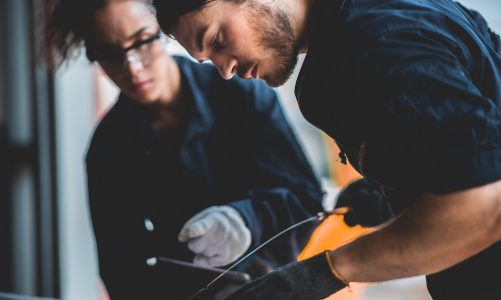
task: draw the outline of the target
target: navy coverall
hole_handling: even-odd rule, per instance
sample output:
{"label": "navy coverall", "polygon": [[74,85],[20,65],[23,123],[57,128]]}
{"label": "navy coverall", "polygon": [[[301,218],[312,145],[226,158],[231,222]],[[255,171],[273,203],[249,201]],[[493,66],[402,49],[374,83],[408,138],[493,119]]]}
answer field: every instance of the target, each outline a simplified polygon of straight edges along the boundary
{"label": "navy coverall", "polygon": [[[296,84],[296,93],[301,111],[308,120],[331,136],[341,148],[341,159],[347,159],[367,179],[378,186],[389,199],[395,211],[399,212],[424,193],[442,194],[487,184],[501,179],[501,45],[499,36],[492,32],[479,14],[449,0],[315,0],[308,28],[309,47]],[[497,243],[476,256],[445,271],[427,277],[428,290],[434,299],[501,299],[500,277],[487,274],[497,274],[501,268],[501,242]]]}
{"label": "navy coverall", "polygon": [[[113,299],[176,299],[187,295],[182,289],[188,285],[193,292],[208,282],[180,282],[176,274],[154,273],[145,264],[147,257],[164,256],[191,262],[193,255],[184,244],[177,242],[177,236],[184,223],[197,212],[212,205],[231,205],[241,213],[252,234],[251,249],[288,226],[311,216],[321,210],[322,193],[316,177],[283,113],[275,92],[261,82],[246,81],[235,78],[229,81],[223,80],[212,65],[194,63],[185,58],[176,57],[183,79],[185,101],[190,103],[189,117],[184,129],[173,133],[161,133],[153,128],[153,116],[147,109],[123,95],[100,123],[94,134],[87,157],[89,198],[92,218],[97,244],[101,275]],[[299,228],[261,250],[245,271],[257,276],[272,268],[295,260],[300,250],[304,247],[313,228],[311,224]],[[145,229],[145,219],[150,220],[155,227],[151,232]],[[261,270],[256,265],[264,266]]]}

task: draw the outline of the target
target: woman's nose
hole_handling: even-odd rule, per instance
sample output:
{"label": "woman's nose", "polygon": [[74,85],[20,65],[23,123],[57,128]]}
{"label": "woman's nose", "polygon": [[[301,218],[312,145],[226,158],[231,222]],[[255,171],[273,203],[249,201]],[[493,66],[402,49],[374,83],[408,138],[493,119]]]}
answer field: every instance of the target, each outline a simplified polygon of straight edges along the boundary
{"label": "woman's nose", "polygon": [[140,71],[144,69],[144,65],[143,64],[139,58],[133,55],[128,54],[125,58],[124,61],[124,66],[129,73],[131,74],[135,74]]}

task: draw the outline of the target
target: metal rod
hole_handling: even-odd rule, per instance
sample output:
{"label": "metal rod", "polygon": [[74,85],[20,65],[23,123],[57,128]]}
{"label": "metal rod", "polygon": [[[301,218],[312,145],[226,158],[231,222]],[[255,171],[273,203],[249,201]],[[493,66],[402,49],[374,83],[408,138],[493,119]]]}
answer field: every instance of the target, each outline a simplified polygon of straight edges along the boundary
{"label": "metal rod", "polygon": [[227,269],[215,278],[204,287],[199,290],[188,299],[189,300],[193,299],[204,291],[208,290],[209,287],[242,262],[250,256],[283,234],[291,230],[304,224],[315,220],[322,221],[331,215],[343,215],[350,211],[350,208],[346,207],[342,207],[326,212],[318,212],[316,216],[311,217],[292,225],[278,233],[260,245],[243,257],[237,261]]}

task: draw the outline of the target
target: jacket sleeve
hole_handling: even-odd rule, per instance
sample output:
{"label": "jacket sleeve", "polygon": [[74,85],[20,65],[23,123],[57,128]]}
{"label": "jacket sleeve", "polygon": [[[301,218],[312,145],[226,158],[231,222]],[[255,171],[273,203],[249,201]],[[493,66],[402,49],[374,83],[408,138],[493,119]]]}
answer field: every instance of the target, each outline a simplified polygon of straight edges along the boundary
{"label": "jacket sleeve", "polygon": [[[248,122],[247,143],[252,149],[251,153],[254,164],[251,171],[253,175],[251,180],[254,187],[249,190],[246,198],[230,203],[233,207],[240,211],[252,231],[253,246],[257,246],[273,235],[288,227],[313,215],[322,210],[322,191],[315,175],[290,125],[287,121],[275,92],[261,84],[255,84],[253,89],[247,92],[247,98],[255,112]],[[299,228],[286,236],[286,241],[275,249],[281,251],[293,251],[291,255],[295,257],[308,240],[314,223]]]}
{"label": "jacket sleeve", "polygon": [[126,167],[101,152],[100,154],[87,156],[87,168],[89,199],[93,227],[97,243],[100,273],[104,283],[112,299],[152,299],[156,296],[164,294],[160,289],[165,286],[165,282],[159,282],[159,277],[147,271],[146,260],[148,256],[146,239],[148,233],[145,228],[140,203],[132,201],[140,199],[139,195],[134,195],[134,189],[127,189],[134,184],[127,181],[127,177],[119,174],[127,174]]}
{"label": "jacket sleeve", "polygon": [[[399,187],[412,191],[443,194],[475,187],[499,180],[501,176],[501,120],[499,78],[499,71],[493,68],[494,64],[486,59],[482,75],[485,81],[478,81],[479,75],[461,61],[448,40],[433,33],[423,31],[418,33],[402,33],[398,32],[387,34],[374,49],[369,52],[365,63],[372,66],[371,70],[378,70],[364,83],[367,88],[375,87],[373,95],[377,95],[373,102],[384,103],[383,110],[373,122],[373,128],[379,128],[379,132],[369,141],[366,149],[367,175],[390,186]],[[462,52],[468,58],[475,46],[471,46]],[[482,53],[483,57],[489,58],[489,54]],[[500,57],[490,57],[493,62]]]}

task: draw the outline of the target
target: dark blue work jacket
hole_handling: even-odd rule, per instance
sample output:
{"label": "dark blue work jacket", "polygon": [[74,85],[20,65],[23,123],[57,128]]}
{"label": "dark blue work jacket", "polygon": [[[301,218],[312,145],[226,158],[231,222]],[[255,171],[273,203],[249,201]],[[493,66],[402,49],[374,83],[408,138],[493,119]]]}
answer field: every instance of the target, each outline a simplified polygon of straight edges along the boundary
{"label": "dark blue work jacket", "polygon": [[[192,292],[209,282],[179,282],[175,275],[159,276],[146,266],[145,262],[148,257],[164,256],[191,262],[193,255],[184,244],[177,241],[177,235],[186,221],[200,210],[213,205],[231,205],[242,214],[252,234],[252,249],[286,227],[311,216],[321,210],[322,193],[316,178],[290,126],[287,122],[275,92],[261,82],[245,81],[236,78],[228,81],[222,79],[212,65],[195,63],[177,56],[176,60],[181,70],[184,89],[184,101],[191,103],[188,120],[182,131],[171,134],[162,134],[153,128],[153,116],[148,110],[123,95],[100,123],[94,134],[87,157],[89,197],[91,212],[97,243],[101,275],[113,299],[175,299],[187,285]],[[266,267],[275,267],[295,260],[298,253],[304,247],[313,228],[312,224],[300,228],[262,249],[254,261],[262,261]],[[260,275],[267,269],[251,269],[246,271]]]}
{"label": "dark blue work jacket", "polygon": [[[428,192],[441,194],[479,186],[501,179],[501,48],[499,36],[492,32],[479,14],[449,0],[315,0],[308,28],[309,49],[296,84],[296,94],[300,108],[306,119],[330,135],[340,147],[342,159],[346,158],[365,177],[380,186],[398,211],[404,209],[418,196]],[[429,291],[435,299],[501,299],[501,287],[498,276],[485,275],[497,273],[501,266],[501,248],[499,242],[479,255],[455,267],[428,278]]]}

